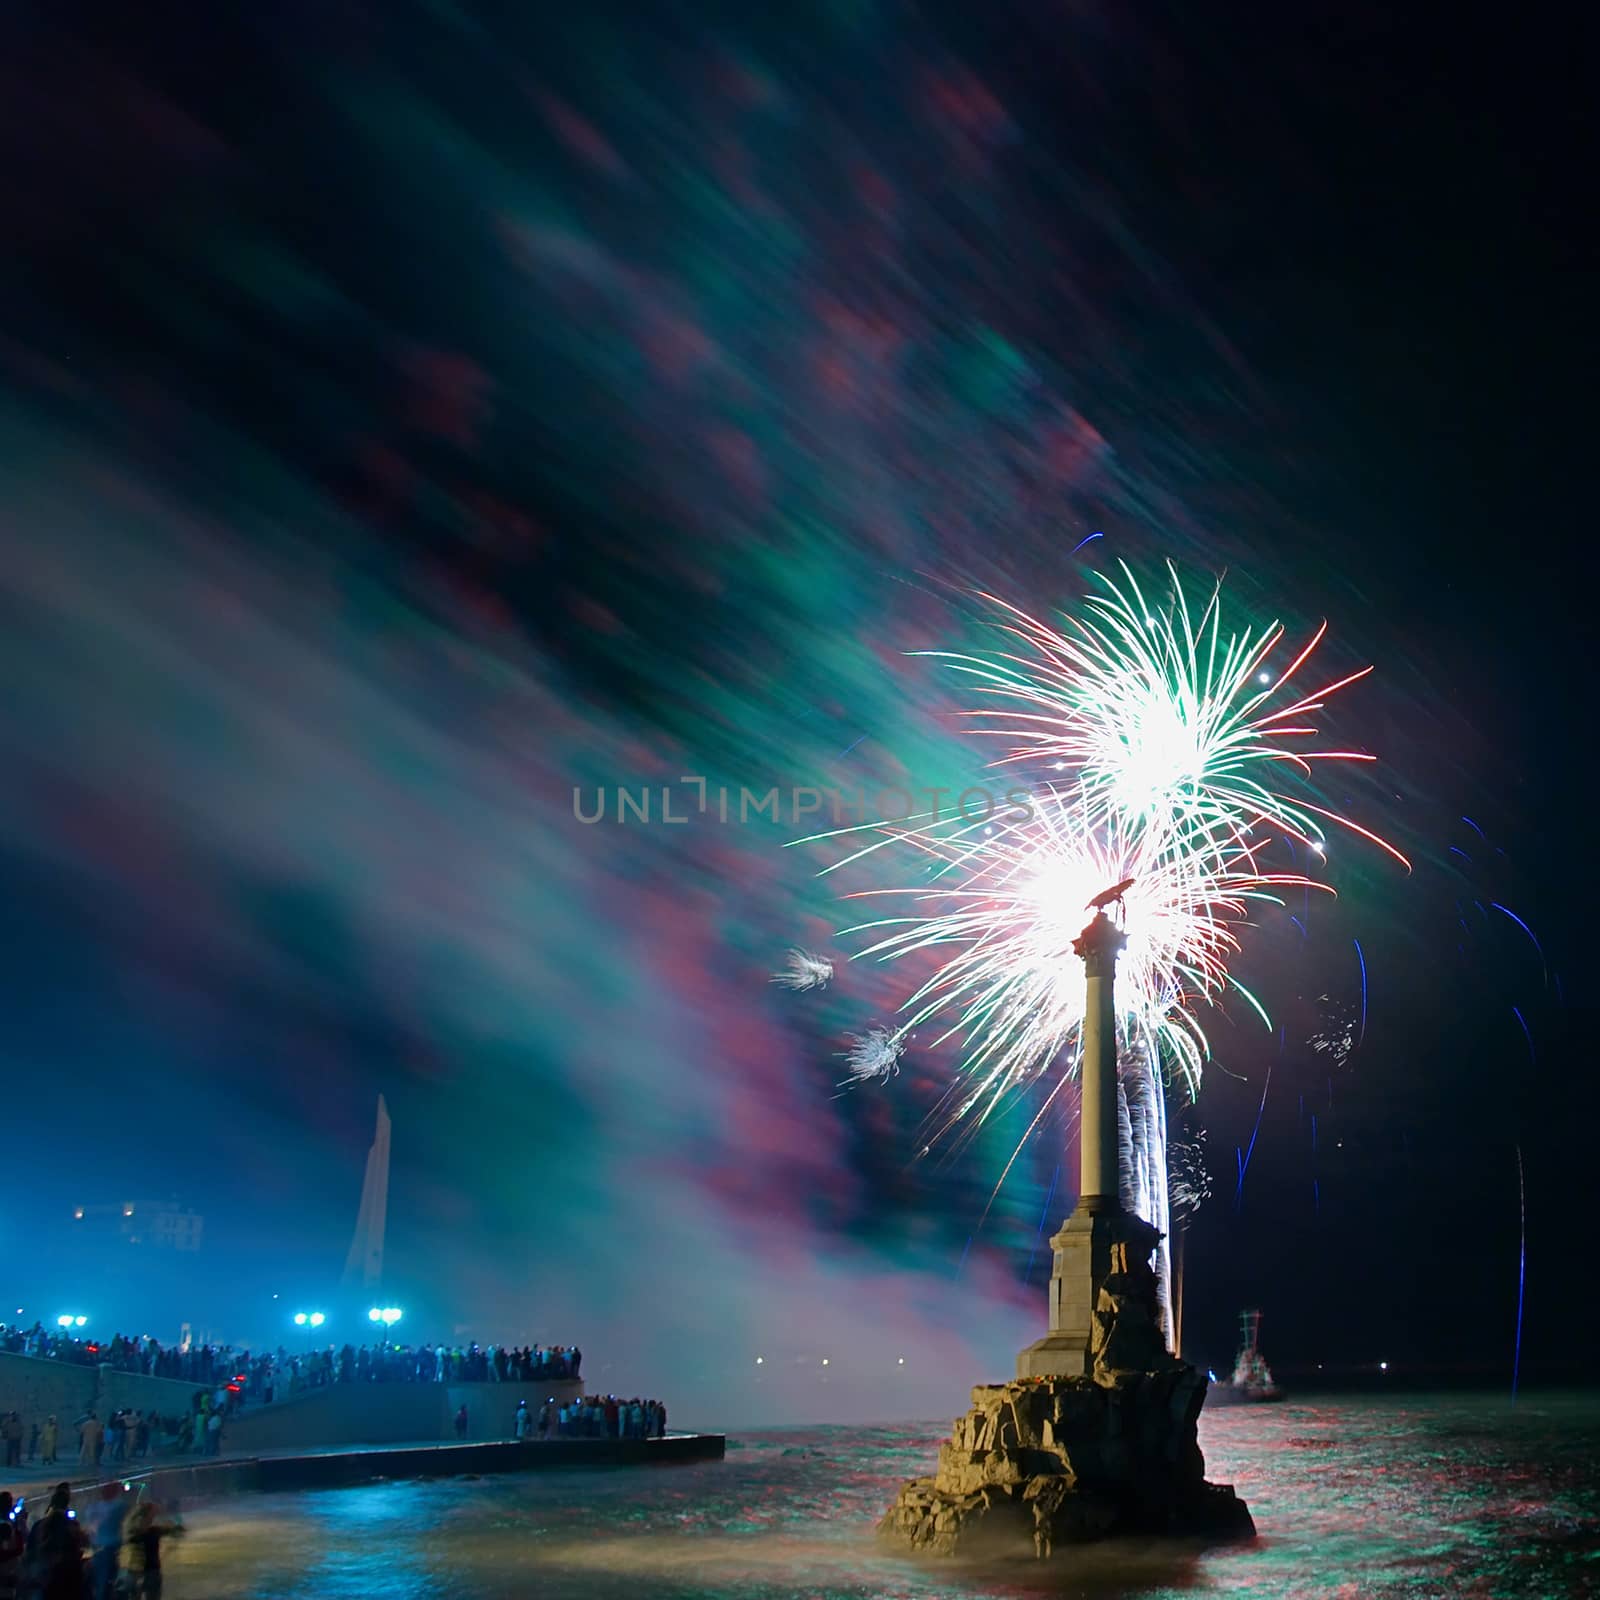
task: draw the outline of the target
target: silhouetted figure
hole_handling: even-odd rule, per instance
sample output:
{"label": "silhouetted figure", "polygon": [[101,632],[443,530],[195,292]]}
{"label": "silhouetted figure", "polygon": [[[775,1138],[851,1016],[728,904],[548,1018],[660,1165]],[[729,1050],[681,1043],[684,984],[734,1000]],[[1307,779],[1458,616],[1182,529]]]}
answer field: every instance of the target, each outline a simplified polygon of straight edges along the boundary
{"label": "silhouetted figure", "polygon": [[14,1511],[15,1502],[10,1492],[0,1491],[0,1600],[16,1600],[22,1575],[23,1560],[26,1548],[26,1520]]}
{"label": "silhouetted figure", "polygon": [[46,1515],[29,1531],[25,1563],[38,1600],[83,1600],[84,1586],[83,1568],[87,1542],[83,1531],[68,1514],[70,1506],[70,1486],[62,1482],[52,1493]]}

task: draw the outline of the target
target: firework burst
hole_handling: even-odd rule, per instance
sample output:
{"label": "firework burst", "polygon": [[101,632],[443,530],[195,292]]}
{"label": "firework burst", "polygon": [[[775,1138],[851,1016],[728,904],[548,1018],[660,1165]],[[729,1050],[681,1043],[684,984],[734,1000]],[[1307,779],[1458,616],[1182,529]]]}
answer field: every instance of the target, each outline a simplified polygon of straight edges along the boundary
{"label": "firework burst", "polygon": [[885,961],[934,950],[943,960],[901,1006],[909,1028],[947,1017],[933,1044],[958,1036],[965,1046],[963,1090],[950,1121],[975,1112],[981,1121],[1014,1087],[1031,1079],[1075,1041],[1083,1020],[1084,990],[1080,963],[1071,946],[1089,919],[1088,901],[1108,885],[1131,877],[1124,910],[1128,944],[1119,961],[1119,1030],[1127,1040],[1146,1039],[1196,1087],[1207,1046],[1194,1003],[1214,1000],[1228,987],[1245,994],[1226,969],[1251,899],[1275,898],[1275,886],[1309,882],[1300,874],[1268,875],[1256,867],[1257,846],[1243,845],[1186,857],[1170,850],[1153,830],[1124,833],[1089,829],[1074,798],[1050,790],[1009,821],[935,823],[910,831],[885,826],[885,841],[913,846],[928,860],[928,881],[916,887],[869,889],[851,897],[893,907],[891,914],[855,925],[847,935],[876,935],[858,955]]}
{"label": "firework burst", "polygon": [[845,1088],[876,1080],[884,1080],[899,1073],[899,1063],[905,1048],[905,1030],[891,1030],[875,1025],[862,1034],[846,1035],[849,1048],[841,1054],[847,1065],[848,1075],[837,1087]]}
{"label": "firework burst", "polygon": [[1169,1202],[1170,1213],[1176,1221],[1192,1216],[1211,1196],[1212,1186],[1205,1148],[1205,1129],[1199,1129],[1194,1134],[1170,1139],[1168,1147]]}
{"label": "firework burst", "polygon": [[771,975],[771,981],[792,991],[801,992],[823,988],[835,976],[832,962],[797,947],[787,952],[785,968]]}
{"label": "firework burst", "polygon": [[[926,957],[933,968],[901,1005],[902,1031],[939,1021],[933,1044],[960,1039],[963,1070],[933,1120],[976,1127],[1014,1090],[1055,1068],[1055,1080],[1024,1141],[1077,1068],[1086,996],[1082,967],[1072,948],[1097,897],[1126,880],[1116,995],[1125,1203],[1169,1235],[1175,1199],[1167,1142],[1166,1089],[1177,1078],[1194,1095],[1208,1051],[1198,1009],[1237,992],[1267,1021],[1266,1012],[1228,971],[1253,901],[1278,901],[1285,887],[1332,890],[1299,872],[1265,871],[1263,860],[1277,838],[1299,841],[1323,859],[1328,821],[1361,835],[1410,868],[1393,845],[1302,791],[1319,761],[1371,762],[1367,752],[1311,747],[1314,714],[1369,667],[1304,694],[1294,684],[1326,634],[1326,623],[1277,675],[1265,665],[1286,636],[1280,626],[1224,633],[1219,585],[1196,613],[1172,568],[1170,595],[1152,607],[1127,568],[1059,631],[988,595],[1008,646],[984,656],[925,651],[973,682],[986,703],[967,712],[983,733],[1008,742],[994,767],[1030,766],[1048,779],[1007,816],[862,824],[815,839],[866,834],[828,873],[895,846],[924,868],[910,886],[870,888],[850,897],[892,909],[845,932],[869,940],[853,959]],[[900,1037],[877,1028],[853,1045],[851,1083],[885,1077],[886,1043]],[[1194,1206],[1203,1194],[1203,1162],[1179,1176],[1176,1203]],[[1157,1268],[1169,1331],[1173,1327],[1169,1263],[1163,1250]]]}
{"label": "firework burst", "polygon": [[1177,855],[1229,848],[1251,828],[1263,824],[1324,853],[1327,821],[1364,837],[1410,869],[1405,857],[1377,834],[1304,795],[1291,795],[1282,786],[1284,777],[1311,778],[1316,761],[1372,762],[1368,752],[1307,747],[1319,732],[1312,720],[1335,693],[1369,675],[1369,666],[1302,693],[1295,685],[1327,633],[1326,621],[1280,673],[1265,666],[1286,635],[1280,623],[1224,634],[1220,582],[1197,614],[1170,564],[1170,594],[1152,605],[1125,564],[1123,584],[1102,576],[1104,593],[1091,596],[1059,631],[986,594],[1011,645],[987,656],[927,652],[977,682],[977,693],[1003,703],[969,710],[982,732],[1011,746],[993,765],[1037,764],[1044,770],[1069,772],[1091,826],[1154,830]]}

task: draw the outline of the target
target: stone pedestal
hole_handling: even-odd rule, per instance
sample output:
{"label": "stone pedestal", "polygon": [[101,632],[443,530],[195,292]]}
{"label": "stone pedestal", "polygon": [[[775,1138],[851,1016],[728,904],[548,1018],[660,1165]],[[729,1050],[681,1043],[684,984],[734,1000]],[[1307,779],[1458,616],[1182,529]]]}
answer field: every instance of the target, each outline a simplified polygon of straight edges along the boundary
{"label": "stone pedestal", "polygon": [[[973,1410],[957,1422],[933,1477],[910,1481],[880,1524],[880,1532],[920,1552],[1049,1557],[1058,1545],[1117,1535],[1162,1534],[1220,1539],[1249,1538],[1255,1531],[1247,1508],[1229,1486],[1207,1484],[1196,1432],[1207,1379],[1168,1351],[1160,1328],[1154,1278],[1147,1259],[1156,1230],[1136,1218],[1079,1207],[1057,1235],[1051,1333],[1019,1356],[1017,1381],[972,1390]],[[1085,1335],[1079,1321],[1080,1292],[1102,1263],[1103,1267]]]}
{"label": "stone pedestal", "polygon": [[881,1533],[918,1552],[939,1555],[1049,1558],[1058,1547],[1111,1536],[1162,1534],[1228,1540],[1254,1536],[1250,1513],[1229,1486],[1207,1483],[1195,1429],[1207,1382],[1195,1369],[1176,1362],[1165,1372],[1024,1380],[972,1390],[973,1410],[956,1422],[950,1441],[941,1447],[937,1474],[908,1482],[879,1526]]}
{"label": "stone pedestal", "polygon": [[1051,1241],[1054,1257],[1049,1289],[1048,1334],[1021,1352],[1017,1359],[1017,1378],[1082,1377],[1093,1372],[1093,1315],[1100,1289],[1112,1271],[1114,1253],[1120,1251],[1125,1259],[1146,1260],[1162,1234],[1140,1218],[1122,1213],[1113,1199],[1091,1195],[1080,1202]]}

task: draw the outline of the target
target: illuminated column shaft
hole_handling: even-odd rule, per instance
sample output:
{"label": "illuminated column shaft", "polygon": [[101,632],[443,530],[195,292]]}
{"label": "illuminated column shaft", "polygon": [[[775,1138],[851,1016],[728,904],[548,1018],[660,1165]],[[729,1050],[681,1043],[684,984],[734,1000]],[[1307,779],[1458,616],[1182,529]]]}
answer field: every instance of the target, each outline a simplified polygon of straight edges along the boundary
{"label": "illuminated column shaft", "polygon": [[1100,1213],[1120,1211],[1116,1017],[1114,991],[1116,958],[1127,940],[1102,911],[1074,943],[1074,949],[1085,961],[1087,988],[1080,1068],[1080,1163],[1079,1206],[1086,1210]]}
{"label": "illuminated column shaft", "polygon": [[1045,1336],[1018,1354],[1018,1378],[1084,1377],[1094,1371],[1095,1307],[1118,1250],[1146,1262],[1161,1233],[1139,1217],[1124,1212],[1120,1202],[1120,1158],[1114,982],[1116,956],[1126,942],[1120,930],[1101,912],[1073,945],[1086,964],[1088,990],[1081,1059],[1080,1178],[1078,1204],[1052,1239],[1053,1268],[1049,1292],[1049,1328]]}

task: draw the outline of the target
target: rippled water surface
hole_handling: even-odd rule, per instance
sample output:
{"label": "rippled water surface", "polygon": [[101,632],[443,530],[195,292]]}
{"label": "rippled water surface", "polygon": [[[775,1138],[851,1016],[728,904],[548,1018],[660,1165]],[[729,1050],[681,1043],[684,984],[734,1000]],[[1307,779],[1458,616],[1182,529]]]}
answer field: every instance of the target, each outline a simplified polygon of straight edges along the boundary
{"label": "rippled water surface", "polygon": [[1251,1546],[1207,1552],[1146,1546],[1095,1546],[1045,1571],[1031,1564],[989,1572],[901,1560],[878,1546],[871,1529],[903,1478],[930,1471],[946,1426],[835,1427],[755,1433],[731,1442],[725,1463],[398,1484],[228,1502],[191,1513],[189,1537],[174,1551],[167,1592],[177,1600],[285,1600],[290,1597],[600,1600],[701,1596],[739,1600],[871,1596],[925,1600],[984,1595],[1468,1596],[1529,1597],[1600,1594],[1600,1396],[1532,1396],[1511,1410],[1504,1397],[1343,1399],[1207,1412],[1201,1428],[1211,1478],[1234,1483],[1251,1505],[1261,1536]]}

